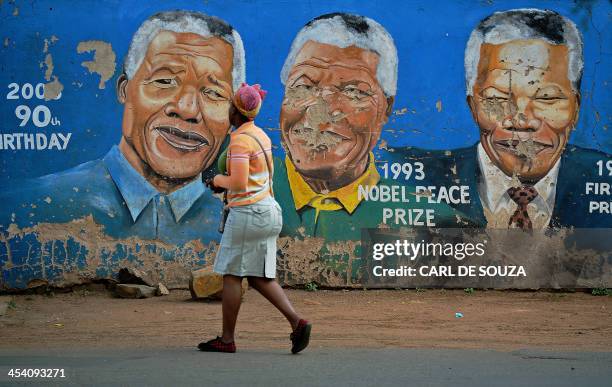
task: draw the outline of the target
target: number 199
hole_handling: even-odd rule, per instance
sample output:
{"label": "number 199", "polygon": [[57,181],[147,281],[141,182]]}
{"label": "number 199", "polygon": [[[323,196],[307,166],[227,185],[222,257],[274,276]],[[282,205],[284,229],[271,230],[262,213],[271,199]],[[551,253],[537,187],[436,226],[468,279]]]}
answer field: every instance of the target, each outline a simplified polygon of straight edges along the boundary
{"label": "number 199", "polygon": [[[598,172],[599,176],[603,176],[604,174],[604,160],[600,160],[595,163],[598,167]],[[608,176],[612,176],[612,160],[609,160],[605,162],[605,168],[607,169],[608,175]]]}

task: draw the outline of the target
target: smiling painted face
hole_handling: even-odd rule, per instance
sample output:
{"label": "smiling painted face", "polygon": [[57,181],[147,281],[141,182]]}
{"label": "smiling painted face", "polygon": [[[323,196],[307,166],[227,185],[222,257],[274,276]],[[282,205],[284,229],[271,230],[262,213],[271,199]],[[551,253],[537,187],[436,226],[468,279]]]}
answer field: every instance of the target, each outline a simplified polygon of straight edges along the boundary
{"label": "smiling painted face", "polygon": [[285,95],[281,109],[280,120],[282,139],[291,160],[300,174],[307,177],[335,181],[337,186],[345,185],[365,170],[368,160],[368,155],[379,139],[382,127],[386,121],[392,104],[392,98],[386,99],[382,89],[377,80],[376,75],[379,58],[376,53],[353,46],[342,48],[331,45],[308,41],[299,52],[286,81]]}
{"label": "smiling painted face", "polygon": [[195,176],[212,163],[224,138],[230,129],[229,110],[231,105],[233,48],[230,44],[217,37],[204,38],[198,34],[162,31],[152,40],[142,63],[132,79],[120,82],[120,99],[125,104],[123,120],[123,136],[143,162],[149,166],[156,174],[164,177],[184,179]]}
{"label": "smiling painted face", "polygon": [[560,157],[567,143],[569,135],[577,120],[579,108],[579,96],[568,77],[568,50],[566,45],[553,45],[541,40],[515,40],[502,45],[485,44],[481,46],[478,76],[473,89],[473,97],[468,97],[468,102],[480,129],[482,146],[491,160],[508,176],[517,175],[520,180],[529,182],[538,181],[550,171]]}

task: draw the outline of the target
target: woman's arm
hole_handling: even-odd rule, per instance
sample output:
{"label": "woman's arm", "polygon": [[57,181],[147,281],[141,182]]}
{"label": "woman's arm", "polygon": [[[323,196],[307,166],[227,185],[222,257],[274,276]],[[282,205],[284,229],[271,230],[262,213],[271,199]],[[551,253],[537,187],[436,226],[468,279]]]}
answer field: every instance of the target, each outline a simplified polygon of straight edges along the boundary
{"label": "woman's arm", "polygon": [[232,159],[230,163],[230,176],[218,174],[213,179],[213,183],[215,186],[239,192],[246,191],[248,183],[249,169],[249,159]]}
{"label": "woman's arm", "polygon": [[241,138],[247,136],[236,136],[239,138],[232,138],[229,145],[227,164],[229,168],[228,172],[230,176],[218,174],[213,179],[213,185],[227,189],[236,192],[242,192],[246,191],[248,184],[249,168],[251,153],[252,153],[248,142]]}

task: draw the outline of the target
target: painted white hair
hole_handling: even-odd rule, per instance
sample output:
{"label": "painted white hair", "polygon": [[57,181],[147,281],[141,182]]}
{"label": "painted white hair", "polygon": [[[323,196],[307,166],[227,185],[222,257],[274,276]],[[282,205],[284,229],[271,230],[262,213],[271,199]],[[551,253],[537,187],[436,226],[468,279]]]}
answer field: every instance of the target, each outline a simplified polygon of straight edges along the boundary
{"label": "painted white hair", "polygon": [[397,85],[398,63],[397,51],[391,35],[377,22],[367,17],[343,13],[337,13],[320,16],[312,20],[301,29],[293,41],[291,48],[281,71],[281,81],[284,85],[299,52],[305,43],[311,40],[319,43],[332,45],[342,48],[354,46],[375,52],[379,57],[376,75],[378,81],[387,97],[396,95]]}
{"label": "painted white hair", "polygon": [[132,39],[124,64],[124,70],[128,79],[132,79],[143,61],[151,41],[162,31],[171,31],[177,33],[195,33],[205,38],[212,37],[218,37],[224,40],[233,47],[233,67],[232,71],[233,89],[237,90],[245,79],[245,55],[243,43],[240,35],[234,28],[224,21],[216,17],[197,12],[187,11],[166,11],[151,16],[139,27]]}
{"label": "painted white hair", "polygon": [[516,9],[508,11],[497,12],[482,20],[472,32],[466,46],[464,62],[465,66],[466,94],[473,95],[473,88],[476,81],[482,43],[495,44],[501,44],[516,40],[539,39],[555,45],[566,45],[568,49],[569,62],[568,69],[568,78],[571,82],[575,92],[579,92],[583,69],[583,42],[581,34],[574,23],[567,18],[553,11],[536,9]]}

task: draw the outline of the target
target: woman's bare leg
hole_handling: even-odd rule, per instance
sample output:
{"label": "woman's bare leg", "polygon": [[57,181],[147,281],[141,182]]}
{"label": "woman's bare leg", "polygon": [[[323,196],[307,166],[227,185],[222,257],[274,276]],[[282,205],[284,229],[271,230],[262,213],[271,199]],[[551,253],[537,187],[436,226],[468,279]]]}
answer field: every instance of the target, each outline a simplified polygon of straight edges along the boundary
{"label": "woman's bare leg", "polygon": [[243,278],[231,275],[223,275],[223,282],[222,305],[223,325],[222,342],[229,343],[234,341],[234,335],[237,318],[241,303],[241,284]]}
{"label": "woman's bare leg", "polygon": [[293,307],[282,288],[280,286],[275,280],[261,277],[248,277],[249,284],[254,288],[276,307],[285,317],[289,322],[293,331],[297,326],[300,318]]}

